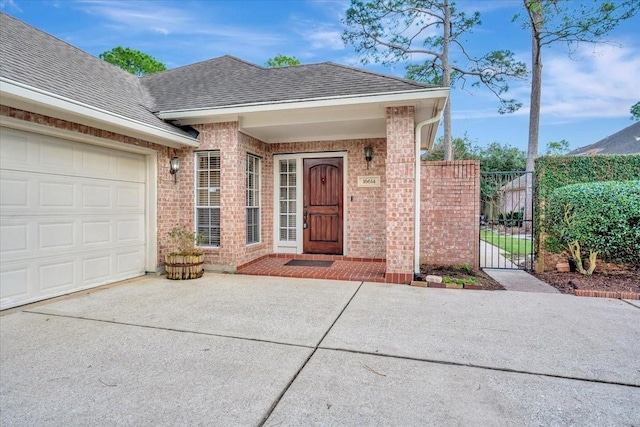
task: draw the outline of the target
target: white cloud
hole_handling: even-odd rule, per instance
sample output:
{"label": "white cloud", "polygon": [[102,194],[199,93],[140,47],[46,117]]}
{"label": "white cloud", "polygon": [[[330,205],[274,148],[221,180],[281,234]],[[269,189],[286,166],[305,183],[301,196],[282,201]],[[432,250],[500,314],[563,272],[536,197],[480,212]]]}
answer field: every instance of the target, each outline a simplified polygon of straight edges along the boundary
{"label": "white cloud", "polygon": [[344,48],[344,45],[341,36],[341,32],[336,30],[318,30],[305,34],[306,38],[311,42],[311,49],[323,49],[340,50]]}
{"label": "white cloud", "polygon": [[22,9],[16,4],[14,0],[0,0],[0,10],[5,11],[6,9],[21,13]]}
{"label": "white cloud", "polygon": [[598,46],[595,50],[591,47],[583,47],[577,52],[583,59],[577,62],[564,55],[549,55],[543,70],[542,114],[551,118],[563,119],[574,118],[620,117],[629,116],[629,107],[640,99],[640,49],[628,47]]}

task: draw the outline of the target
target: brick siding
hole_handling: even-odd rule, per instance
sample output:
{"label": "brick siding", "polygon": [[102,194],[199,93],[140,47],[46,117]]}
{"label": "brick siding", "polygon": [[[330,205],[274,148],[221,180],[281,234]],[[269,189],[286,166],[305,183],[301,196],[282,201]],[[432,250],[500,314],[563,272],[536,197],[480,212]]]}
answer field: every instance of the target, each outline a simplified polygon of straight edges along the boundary
{"label": "brick siding", "polygon": [[458,266],[466,263],[474,269],[479,268],[479,214],[480,166],[478,161],[455,161],[449,162],[438,161],[434,162],[421,162],[421,240],[420,263],[434,266]]}
{"label": "brick siding", "polygon": [[415,190],[414,185],[415,179],[414,111],[413,107],[389,107],[387,111],[387,127],[386,186],[386,234],[387,238],[386,249],[387,270],[386,275],[388,282],[399,283],[405,282],[409,283],[413,278],[414,262],[414,214]]}
{"label": "brick siding", "polygon": [[[387,108],[387,138],[268,144],[239,132],[237,122],[196,125],[201,143],[197,150],[220,150],[223,182],[221,193],[221,217],[222,225],[221,248],[207,248],[205,264],[235,267],[273,252],[274,154],[288,153],[347,152],[346,172],[347,178],[345,214],[347,221],[346,245],[349,257],[387,259],[387,281],[400,283],[410,281],[413,273],[414,128],[412,107]],[[429,264],[463,264],[478,265],[478,201],[479,167],[476,162],[431,162],[422,164],[422,184],[421,262]],[[158,265],[163,266],[168,242],[166,237],[169,230],[177,224],[190,228],[194,227],[194,148],[174,149],[150,142],[79,124],[8,107],[0,106],[0,115],[110,140],[118,143],[148,148],[157,152],[157,209]],[[261,157],[261,243],[246,246],[245,180],[247,151]],[[376,175],[381,178],[381,187],[357,187],[357,176]],[[180,157],[181,167],[176,184],[168,168],[172,156]],[[364,156],[364,146],[373,146],[373,158],[368,169]]]}

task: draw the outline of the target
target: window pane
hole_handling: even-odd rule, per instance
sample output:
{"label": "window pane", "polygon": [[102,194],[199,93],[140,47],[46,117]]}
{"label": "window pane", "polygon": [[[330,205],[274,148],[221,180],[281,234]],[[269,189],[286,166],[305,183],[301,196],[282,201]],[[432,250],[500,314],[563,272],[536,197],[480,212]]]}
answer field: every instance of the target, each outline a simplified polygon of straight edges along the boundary
{"label": "window pane", "polygon": [[219,196],[220,184],[220,155],[219,151],[204,151],[196,153],[196,163],[197,167],[195,183],[196,213],[196,229],[203,238],[203,245],[220,247],[220,200]]}
{"label": "window pane", "polygon": [[260,184],[260,159],[256,156],[249,154],[247,155],[246,180],[246,240],[247,244],[252,243],[256,243],[260,241]]}

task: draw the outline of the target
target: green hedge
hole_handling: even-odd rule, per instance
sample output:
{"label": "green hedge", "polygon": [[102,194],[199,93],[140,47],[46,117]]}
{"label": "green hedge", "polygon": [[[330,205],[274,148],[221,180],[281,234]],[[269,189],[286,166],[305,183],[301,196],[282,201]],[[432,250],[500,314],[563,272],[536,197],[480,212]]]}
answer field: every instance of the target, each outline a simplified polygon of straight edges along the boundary
{"label": "green hedge", "polygon": [[598,156],[546,156],[536,159],[535,168],[536,196],[539,201],[545,200],[555,189],[572,184],[609,181],[629,181],[640,180],[640,155],[600,155]]}
{"label": "green hedge", "polygon": [[[536,239],[535,244],[536,252],[539,256],[545,249],[551,252],[560,252],[567,248],[553,238],[546,238],[542,249],[540,237],[546,235],[547,225],[545,209],[548,199],[553,191],[561,187],[573,184],[606,181],[631,181],[640,180],[640,155],[597,155],[595,156],[546,156],[536,159],[535,168],[535,215]],[[536,270],[542,270],[542,265],[537,265]]]}
{"label": "green hedge", "polygon": [[640,266],[640,180],[623,182],[604,182],[568,185],[555,190],[550,194],[546,208],[548,239],[557,242],[567,249],[569,242],[578,241],[583,251],[583,257],[591,252],[598,252],[598,258],[609,262],[628,263]]}

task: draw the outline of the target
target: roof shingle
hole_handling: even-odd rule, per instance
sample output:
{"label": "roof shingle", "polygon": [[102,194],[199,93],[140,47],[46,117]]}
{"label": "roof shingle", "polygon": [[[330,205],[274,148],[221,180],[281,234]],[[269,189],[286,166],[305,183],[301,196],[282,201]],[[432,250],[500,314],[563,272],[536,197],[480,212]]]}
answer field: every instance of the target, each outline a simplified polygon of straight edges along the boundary
{"label": "roof shingle", "polygon": [[640,122],[637,122],[593,144],[571,151],[568,155],[582,155],[605,154],[640,154]]}
{"label": "roof shingle", "polygon": [[5,14],[0,12],[0,76],[20,83],[64,97],[168,131],[188,136],[185,132],[155,116],[150,110],[152,99],[138,77]]}
{"label": "roof shingle", "polygon": [[316,64],[278,68],[266,68],[251,64],[231,56],[225,56],[143,77],[143,83],[154,97],[156,111],[186,110],[260,103],[271,103],[353,95],[363,95],[424,89],[431,87],[417,82],[351,68],[328,62]]}
{"label": "roof shingle", "polygon": [[285,102],[346,96],[363,96],[377,94],[420,90],[434,87],[417,82],[340,65],[331,62],[282,68],[267,68],[252,64],[228,55],[142,77],[138,77],[5,14],[0,12],[0,76],[30,86],[166,130],[187,135],[183,131],[158,118],[153,113],[180,110],[192,110],[253,104]]}

